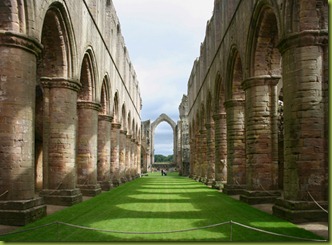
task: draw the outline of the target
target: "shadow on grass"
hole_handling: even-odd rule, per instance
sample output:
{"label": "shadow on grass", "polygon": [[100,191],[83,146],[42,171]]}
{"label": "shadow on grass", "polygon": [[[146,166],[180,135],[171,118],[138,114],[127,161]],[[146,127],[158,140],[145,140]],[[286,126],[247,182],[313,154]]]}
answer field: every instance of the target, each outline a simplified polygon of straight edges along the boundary
{"label": "shadow on grass", "polygon": [[186,229],[203,227],[232,220],[247,225],[274,232],[293,236],[317,239],[321,238],[290,223],[263,212],[219,192],[193,180],[175,175],[162,176],[154,174],[127,183],[84,202],[65,209],[29,225],[25,229],[57,221],[93,228],[106,230],[136,232],[158,232],[154,234],[125,234],[110,232],[85,230],[61,225],[54,225],[26,233],[3,236],[0,240],[9,241],[231,241],[272,241],[300,241],[289,238],[278,237],[250,230],[234,225],[223,225],[212,228],[172,233],[161,233],[165,231],[174,231]]}

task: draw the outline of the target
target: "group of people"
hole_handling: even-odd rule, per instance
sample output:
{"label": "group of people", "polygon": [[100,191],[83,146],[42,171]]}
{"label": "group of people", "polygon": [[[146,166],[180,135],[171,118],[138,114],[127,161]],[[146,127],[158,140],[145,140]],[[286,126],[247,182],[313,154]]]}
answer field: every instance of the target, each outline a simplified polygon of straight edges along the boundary
{"label": "group of people", "polygon": [[167,174],[166,170],[162,169],[161,171],[161,175],[164,176],[168,175]]}

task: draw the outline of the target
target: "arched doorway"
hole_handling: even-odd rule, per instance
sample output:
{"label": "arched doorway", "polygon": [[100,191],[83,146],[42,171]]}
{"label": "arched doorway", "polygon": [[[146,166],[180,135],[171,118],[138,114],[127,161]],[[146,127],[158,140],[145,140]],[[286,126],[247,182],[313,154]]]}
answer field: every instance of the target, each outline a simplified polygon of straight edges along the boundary
{"label": "arched doorway", "polygon": [[[170,117],[163,113],[151,124],[151,143],[150,141],[151,147],[150,145],[151,153],[151,163],[154,163],[154,142],[155,130],[158,125],[162,122],[164,122],[168,123],[171,127],[173,131],[173,156],[176,157],[176,148],[177,144],[176,129],[176,124]],[[176,159],[174,159],[174,162],[176,162]]]}

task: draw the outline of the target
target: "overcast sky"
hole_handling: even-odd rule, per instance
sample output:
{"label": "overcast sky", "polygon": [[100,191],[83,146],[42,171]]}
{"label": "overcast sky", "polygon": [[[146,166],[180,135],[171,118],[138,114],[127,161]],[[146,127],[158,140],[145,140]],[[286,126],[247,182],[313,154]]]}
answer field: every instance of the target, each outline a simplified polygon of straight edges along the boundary
{"label": "overcast sky", "polygon": [[[179,113],[178,108],[182,98],[183,94],[187,94],[187,84],[194,61],[199,55],[200,45],[203,41],[205,36],[206,23],[212,16],[214,0],[112,0],[120,21],[122,34],[123,34],[130,58],[135,69],[139,83],[143,105],[141,116],[142,121],[149,120],[154,121],[160,114],[165,113],[176,123],[179,119]],[[171,127],[167,123],[163,122],[156,128],[155,139],[155,154],[159,154],[168,155],[173,154],[173,135]]]}

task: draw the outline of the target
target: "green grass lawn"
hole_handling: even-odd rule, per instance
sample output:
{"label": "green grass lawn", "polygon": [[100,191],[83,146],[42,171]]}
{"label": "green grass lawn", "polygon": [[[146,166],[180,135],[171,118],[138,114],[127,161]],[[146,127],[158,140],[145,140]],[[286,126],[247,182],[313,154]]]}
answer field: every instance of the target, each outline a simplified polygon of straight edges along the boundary
{"label": "green grass lawn", "polygon": [[[24,230],[58,221],[90,228],[98,229],[98,231],[88,230],[76,227],[71,227],[61,224],[54,224],[26,232],[3,236],[0,236],[1,241],[42,241],[46,242],[57,241],[194,241],[247,241],[253,242],[262,241],[301,241],[299,240],[266,234],[244,228],[235,224],[227,224],[209,228],[170,233],[157,233],[197,228],[225,222],[232,221],[268,231],[293,236],[312,239],[324,239],[290,223],[263,212],[204,185],[188,178],[181,177],[176,173],[170,173],[166,176],[162,176],[158,173],[153,173],[147,176],[134,180],[79,204],[64,209],[19,229]],[[108,231],[123,231],[141,233],[155,232],[155,234],[125,234]]]}

